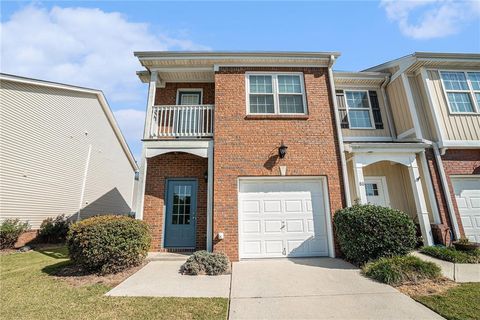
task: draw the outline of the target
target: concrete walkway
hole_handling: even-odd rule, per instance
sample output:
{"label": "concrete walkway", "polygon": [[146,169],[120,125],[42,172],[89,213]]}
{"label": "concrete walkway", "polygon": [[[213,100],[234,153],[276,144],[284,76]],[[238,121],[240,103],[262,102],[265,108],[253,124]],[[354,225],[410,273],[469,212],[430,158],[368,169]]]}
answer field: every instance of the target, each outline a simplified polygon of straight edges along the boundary
{"label": "concrete walkway", "polygon": [[110,296],[139,296],[162,297],[216,297],[229,298],[230,288],[231,275],[211,276],[193,276],[181,275],[179,272],[181,266],[187,259],[176,259],[170,256],[166,259],[161,258],[157,260],[155,258],[140,270],[106,294]]}
{"label": "concrete walkway", "polygon": [[408,319],[442,319],[442,317],[389,286],[372,281],[361,276],[359,270],[342,260],[326,258],[312,258],[308,259],[293,259],[244,261],[233,264],[233,271],[230,310],[230,319]]}

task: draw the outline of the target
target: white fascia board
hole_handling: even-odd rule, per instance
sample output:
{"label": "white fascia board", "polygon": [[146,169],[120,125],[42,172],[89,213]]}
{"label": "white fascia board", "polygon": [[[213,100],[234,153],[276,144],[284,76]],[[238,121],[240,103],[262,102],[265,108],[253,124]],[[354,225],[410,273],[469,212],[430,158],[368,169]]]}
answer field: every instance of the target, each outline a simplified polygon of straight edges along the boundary
{"label": "white fascia board", "polygon": [[440,148],[461,149],[473,149],[480,148],[480,140],[443,140],[439,145]]}
{"label": "white fascia board", "polygon": [[430,147],[428,144],[422,143],[352,143],[348,146],[351,152],[360,153],[377,152],[386,153],[390,152],[395,153],[415,153],[423,150]]}
{"label": "white fascia board", "polygon": [[357,137],[359,136],[352,137],[344,136],[343,138],[344,142],[370,142],[368,141],[377,142],[390,142],[394,141],[392,137],[385,136],[383,137],[377,137],[379,136],[371,137],[367,136],[363,137]]}

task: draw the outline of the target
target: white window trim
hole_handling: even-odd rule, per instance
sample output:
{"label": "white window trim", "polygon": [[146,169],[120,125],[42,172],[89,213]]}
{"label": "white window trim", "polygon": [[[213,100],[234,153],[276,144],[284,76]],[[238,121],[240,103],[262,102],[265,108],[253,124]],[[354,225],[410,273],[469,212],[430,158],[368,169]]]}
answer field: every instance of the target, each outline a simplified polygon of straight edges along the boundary
{"label": "white window trim", "polygon": [[[375,123],[373,115],[372,106],[370,99],[369,91],[368,90],[350,89],[346,89],[348,90],[344,90],[344,97],[347,114],[348,121],[349,127],[348,129],[355,130],[370,130],[375,129]],[[351,121],[350,118],[350,109],[348,105],[347,96],[346,92],[366,92],[369,105],[368,109],[370,117],[371,127],[352,127]],[[354,111],[368,111],[364,108],[354,108],[353,112]]]}
{"label": "white window trim", "polygon": [[[454,115],[479,115],[480,107],[477,103],[476,96],[475,98],[475,93],[480,93],[480,90],[474,90],[471,83],[470,79],[468,77],[468,73],[480,73],[480,70],[449,70],[439,69],[438,72],[442,87],[442,89],[448,108],[449,114]],[[453,111],[447,94],[449,92],[468,93],[470,97],[474,111],[470,112],[459,112]],[[451,72],[464,73],[467,83],[469,90],[447,90],[442,77],[442,72]]]}
{"label": "white window trim", "polygon": [[[308,110],[306,97],[306,93],[303,74],[302,72],[245,72],[246,96],[246,115],[251,115],[308,115]],[[272,92],[274,103],[274,113],[254,113],[250,112],[250,89],[249,76],[251,75],[264,76],[272,76]],[[297,75],[300,77],[301,93],[290,93],[293,95],[302,95],[302,103],[303,101],[304,112],[300,113],[280,113],[279,96],[283,94],[291,94],[289,93],[279,93],[278,86],[278,77],[283,75]]]}
{"label": "white window trim", "polygon": [[180,93],[183,92],[200,92],[200,105],[204,104],[203,103],[203,88],[179,88],[177,89],[176,98],[176,105],[180,105]]}

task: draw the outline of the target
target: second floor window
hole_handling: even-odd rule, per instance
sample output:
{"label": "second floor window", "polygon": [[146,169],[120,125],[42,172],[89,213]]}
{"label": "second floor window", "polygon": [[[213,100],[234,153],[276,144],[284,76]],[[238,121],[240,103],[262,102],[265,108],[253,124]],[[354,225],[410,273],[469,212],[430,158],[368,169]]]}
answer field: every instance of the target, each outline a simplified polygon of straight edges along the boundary
{"label": "second floor window", "polygon": [[373,129],[371,107],[369,98],[368,91],[345,91],[345,95],[347,108],[347,112],[350,125],[350,128],[355,129]]}
{"label": "second floor window", "polygon": [[247,74],[247,80],[248,114],[306,114],[305,92],[303,82],[303,78],[301,74]]}
{"label": "second floor window", "polygon": [[441,71],[440,73],[449,107],[452,113],[472,113],[479,112],[480,104],[480,72],[447,71]]}

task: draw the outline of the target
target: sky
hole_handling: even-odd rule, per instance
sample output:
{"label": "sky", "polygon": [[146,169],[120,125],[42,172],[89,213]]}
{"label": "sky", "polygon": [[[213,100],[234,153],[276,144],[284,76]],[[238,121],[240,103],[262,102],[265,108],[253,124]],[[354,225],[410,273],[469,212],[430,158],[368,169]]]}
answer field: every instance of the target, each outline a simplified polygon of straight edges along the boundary
{"label": "sky", "polygon": [[165,50],[251,51],[340,51],[341,55],[334,68],[338,70],[358,71],[417,51],[446,52],[480,52],[480,1],[439,0],[326,1],[293,2],[281,1],[208,2],[120,1],[1,1],[0,29],[0,72],[99,89],[103,91],[135,157],[139,161],[147,97],[147,85],[140,82],[135,73],[142,68],[132,51]]}

